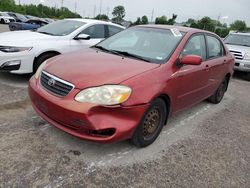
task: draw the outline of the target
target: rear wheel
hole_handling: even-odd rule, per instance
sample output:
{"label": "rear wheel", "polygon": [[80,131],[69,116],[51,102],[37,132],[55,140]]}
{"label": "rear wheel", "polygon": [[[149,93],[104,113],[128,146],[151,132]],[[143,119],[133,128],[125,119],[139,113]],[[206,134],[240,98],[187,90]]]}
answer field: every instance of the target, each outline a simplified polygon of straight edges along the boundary
{"label": "rear wheel", "polygon": [[216,91],[212,96],[207,99],[211,102],[211,103],[216,104],[220,103],[223,98],[225,93],[227,89],[228,84],[228,80],[229,79],[225,78],[224,79],[217,90]]}
{"label": "rear wheel", "polygon": [[137,146],[138,147],[145,147],[153,143],[159,135],[164,125],[165,121],[167,117],[167,108],[163,100],[161,99],[155,99],[157,100],[153,101],[149,108],[145,113],[131,140],[133,144]]}
{"label": "rear wheel", "polygon": [[48,59],[57,55],[59,54],[53,53],[47,53],[45,54],[44,54],[38,57],[34,63],[33,68],[33,74],[36,73],[37,70],[42,63]]}

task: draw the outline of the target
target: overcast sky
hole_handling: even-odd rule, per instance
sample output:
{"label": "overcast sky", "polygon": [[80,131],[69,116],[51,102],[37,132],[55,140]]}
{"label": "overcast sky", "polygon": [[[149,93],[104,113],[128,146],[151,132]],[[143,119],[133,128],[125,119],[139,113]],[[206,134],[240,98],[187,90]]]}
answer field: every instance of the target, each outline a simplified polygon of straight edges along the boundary
{"label": "overcast sky", "polygon": [[[77,6],[77,12],[81,15],[85,17],[93,17],[95,12],[95,16],[101,12],[109,15],[109,17],[112,17],[112,11],[115,6],[119,5],[123,5],[126,11],[126,15],[125,19],[128,20],[135,21],[137,17],[145,15],[151,20],[152,12],[154,12],[153,16],[153,20],[158,16],[165,15],[169,18],[174,13],[178,15],[177,22],[185,21],[189,18],[199,19],[204,16],[208,16],[212,18],[217,20],[219,17],[221,22],[226,23],[230,23],[237,19],[241,20],[245,20],[249,27],[250,25],[250,0],[178,0],[172,1],[168,0],[87,0],[63,0],[63,5],[67,7],[73,11],[75,11],[75,3]],[[44,5],[51,6],[61,7],[62,0],[16,0],[17,4],[19,2],[27,4],[33,3],[34,4],[38,4],[42,2]]]}

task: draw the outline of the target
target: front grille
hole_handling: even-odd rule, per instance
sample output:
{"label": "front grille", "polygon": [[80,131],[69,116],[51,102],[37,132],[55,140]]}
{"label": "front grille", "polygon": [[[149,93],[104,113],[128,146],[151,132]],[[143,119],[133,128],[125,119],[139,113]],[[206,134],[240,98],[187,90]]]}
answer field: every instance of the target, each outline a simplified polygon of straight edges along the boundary
{"label": "front grille", "polygon": [[243,56],[242,52],[230,50],[230,52],[234,55],[236,59],[241,60],[243,60]]}
{"label": "front grille", "polygon": [[47,90],[52,93],[56,95],[64,97],[64,96],[68,95],[70,91],[74,88],[74,85],[61,79],[50,74],[44,71],[43,70],[41,76],[40,81],[41,85]]}

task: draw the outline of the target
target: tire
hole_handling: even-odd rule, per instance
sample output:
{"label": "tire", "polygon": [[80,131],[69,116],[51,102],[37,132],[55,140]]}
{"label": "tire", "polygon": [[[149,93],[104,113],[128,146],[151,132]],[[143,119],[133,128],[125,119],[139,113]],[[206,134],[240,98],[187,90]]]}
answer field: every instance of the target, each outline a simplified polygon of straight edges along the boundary
{"label": "tire", "polygon": [[46,53],[38,57],[34,63],[33,68],[33,74],[35,74],[37,70],[42,63],[48,59],[53,57],[59,54],[53,53]]}
{"label": "tire", "polygon": [[250,73],[249,71],[246,75],[245,79],[248,81],[250,81]]}
{"label": "tire", "polygon": [[227,89],[228,84],[228,80],[229,79],[225,78],[224,79],[220,85],[219,86],[215,93],[210,97],[209,96],[208,101],[214,104],[216,104],[220,103],[223,98],[225,93]]}
{"label": "tire", "polygon": [[150,106],[143,116],[141,121],[137,128],[136,129],[131,139],[132,142],[135,146],[140,147],[145,147],[151,144],[156,140],[160,133],[168,116],[168,110],[166,106],[164,101],[162,99],[158,98],[152,102]]}
{"label": "tire", "polygon": [[3,25],[5,23],[4,19],[1,19],[0,23],[1,22]]}

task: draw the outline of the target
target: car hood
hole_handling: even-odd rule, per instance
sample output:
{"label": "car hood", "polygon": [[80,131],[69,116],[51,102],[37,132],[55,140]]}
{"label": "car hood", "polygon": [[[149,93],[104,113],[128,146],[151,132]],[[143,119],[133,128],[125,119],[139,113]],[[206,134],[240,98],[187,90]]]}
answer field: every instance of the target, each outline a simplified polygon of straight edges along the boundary
{"label": "car hood", "polygon": [[237,45],[231,45],[227,44],[228,49],[231,51],[238,51],[243,53],[243,55],[246,53],[250,53],[250,47]]}
{"label": "car hood", "polygon": [[118,84],[132,77],[160,66],[159,64],[151,63],[124,57],[99,51],[92,49],[86,49],[74,53],[61,55],[49,60],[45,68],[45,71],[64,80],[74,84],[76,88],[81,89],[108,84]]}
{"label": "car hood", "polygon": [[43,34],[37,32],[29,31],[14,31],[10,32],[5,32],[0,34],[0,45],[3,46],[16,46],[21,47],[29,45],[33,45],[33,43],[39,43],[39,41],[50,40],[57,40],[58,38],[58,36],[54,36]]}

